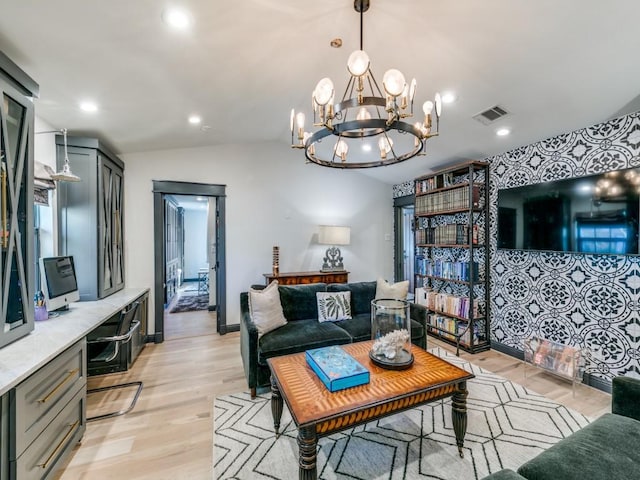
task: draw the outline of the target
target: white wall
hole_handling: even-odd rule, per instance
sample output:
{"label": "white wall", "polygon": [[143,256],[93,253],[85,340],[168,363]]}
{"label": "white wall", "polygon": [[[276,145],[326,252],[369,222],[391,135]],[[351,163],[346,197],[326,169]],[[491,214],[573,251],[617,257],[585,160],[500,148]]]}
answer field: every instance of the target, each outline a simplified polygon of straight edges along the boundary
{"label": "white wall", "polygon": [[207,228],[208,214],[207,207],[203,209],[184,209],[184,233],[185,237],[184,246],[184,266],[183,279],[197,279],[199,269],[207,266]]}
{"label": "white wall", "polygon": [[[320,268],[326,246],[317,245],[317,226],[321,224],[347,225],[351,227],[351,245],[342,248],[344,263],[352,281],[374,280],[379,276],[393,279],[393,219],[392,186],[363,175],[357,171],[333,169],[305,163],[302,153],[283,144],[260,144],[232,145],[129,154],[120,156],[125,162],[125,252],[127,286],[153,287],[153,217],[152,180],[185,181],[226,185],[227,307],[227,324],[239,324],[239,294],[252,284],[265,282],[262,274],[271,271],[272,246],[280,245],[280,268],[281,272],[316,270]],[[151,303],[149,332],[153,332],[153,301]]]}

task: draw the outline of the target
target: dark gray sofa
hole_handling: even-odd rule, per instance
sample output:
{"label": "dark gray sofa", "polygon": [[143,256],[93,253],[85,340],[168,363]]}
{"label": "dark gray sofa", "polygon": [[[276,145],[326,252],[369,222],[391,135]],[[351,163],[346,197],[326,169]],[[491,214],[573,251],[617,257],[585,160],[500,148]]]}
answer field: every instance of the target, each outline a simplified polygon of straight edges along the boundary
{"label": "dark gray sofa", "polygon": [[[344,284],[330,284],[320,283],[303,285],[279,286],[279,293],[284,315],[289,323],[258,338],[258,331],[250,316],[248,301],[248,292],[241,292],[240,297],[241,316],[240,323],[241,340],[240,345],[244,370],[251,396],[255,397],[257,387],[269,386],[270,374],[266,359],[276,356],[301,352],[314,348],[370,340],[371,336],[370,308],[376,292],[376,281],[371,282],[356,282]],[[327,291],[347,291],[351,291],[351,303],[352,319],[335,322],[318,322],[316,293]],[[422,305],[410,304],[412,343],[426,349],[427,311]]]}
{"label": "dark gray sofa", "polygon": [[640,380],[629,377],[615,377],[612,386],[612,412],[603,415],[587,426],[562,440],[524,464],[516,472],[508,469],[502,470],[486,477],[483,480],[611,480],[640,479]]}

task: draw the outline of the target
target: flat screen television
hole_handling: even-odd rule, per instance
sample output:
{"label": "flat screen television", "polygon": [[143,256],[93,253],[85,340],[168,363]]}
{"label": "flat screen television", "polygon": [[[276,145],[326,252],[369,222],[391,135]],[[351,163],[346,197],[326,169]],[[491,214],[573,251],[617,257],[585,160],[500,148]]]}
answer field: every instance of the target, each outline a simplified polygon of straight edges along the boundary
{"label": "flat screen television", "polygon": [[68,309],[69,303],[80,300],[74,263],[72,256],[60,256],[54,257],[39,258],[42,288],[47,311],[63,310]]}
{"label": "flat screen television", "polygon": [[638,229],[639,217],[640,168],[607,172],[602,174],[498,190],[498,248],[603,254],[639,254]]}

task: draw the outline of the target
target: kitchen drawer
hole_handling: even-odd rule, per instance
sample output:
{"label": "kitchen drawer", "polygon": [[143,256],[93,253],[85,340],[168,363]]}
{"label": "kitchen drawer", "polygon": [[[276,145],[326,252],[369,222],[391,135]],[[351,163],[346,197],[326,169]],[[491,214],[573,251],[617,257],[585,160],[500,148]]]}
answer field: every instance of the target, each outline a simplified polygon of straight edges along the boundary
{"label": "kitchen drawer", "polygon": [[11,452],[11,458],[17,458],[36,438],[69,402],[81,386],[86,392],[86,343],[83,339],[56,357],[16,387],[13,392],[14,398],[13,404],[15,409],[14,423],[15,440],[15,450]]}
{"label": "kitchen drawer", "polygon": [[52,478],[66,457],[81,438],[86,428],[86,391],[84,385],[75,392],[70,401],[26,450],[13,462],[12,469],[16,479],[24,480]]}

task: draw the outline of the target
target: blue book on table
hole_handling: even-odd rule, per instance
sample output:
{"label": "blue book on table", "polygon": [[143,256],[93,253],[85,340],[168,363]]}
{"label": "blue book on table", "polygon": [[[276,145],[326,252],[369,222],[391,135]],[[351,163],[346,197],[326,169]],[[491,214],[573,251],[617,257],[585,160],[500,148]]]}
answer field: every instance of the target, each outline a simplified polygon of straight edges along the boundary
{"label": "blue book on table", "polygon": [[333,392],[351,387],[369,383],[370,379],[369,371],[339,346],[331,346],[306,351],[305,354],[307,363],[330,391]]}

